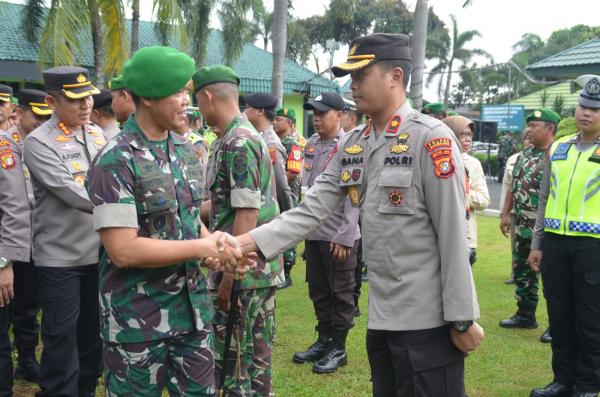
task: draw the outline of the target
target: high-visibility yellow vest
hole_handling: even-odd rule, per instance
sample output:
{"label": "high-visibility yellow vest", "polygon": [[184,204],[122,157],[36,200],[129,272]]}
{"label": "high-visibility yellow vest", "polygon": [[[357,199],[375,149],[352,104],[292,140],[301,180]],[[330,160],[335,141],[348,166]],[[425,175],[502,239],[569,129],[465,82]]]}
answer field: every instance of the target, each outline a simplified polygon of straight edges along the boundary
{"label": "high-visibility yellow vest", "polygon": [[550,162],[551,170],[548,199],[545,211],[544,231],[571,236],[583,236],[600,238],[600,141],[596,143],[591,149],[583,152],[576,151],[577,136],[571,135],[560,139],[553,143],[550,153]]}

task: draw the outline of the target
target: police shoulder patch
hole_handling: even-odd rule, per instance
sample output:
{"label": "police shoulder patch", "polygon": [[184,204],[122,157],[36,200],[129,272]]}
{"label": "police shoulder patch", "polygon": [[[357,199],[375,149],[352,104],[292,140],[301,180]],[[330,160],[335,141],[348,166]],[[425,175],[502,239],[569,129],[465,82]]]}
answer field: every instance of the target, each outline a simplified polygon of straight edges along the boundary
{"label": "police shoulder patch", "polygon": [[434,165],[434,172],[436,177],[446,179],[454,175],[455,169],[452,158],[452,150],[450,138],[442,137],[436,138],[429,141],[425,144],[425,149],[430,152],[430,157],[432,158]]}

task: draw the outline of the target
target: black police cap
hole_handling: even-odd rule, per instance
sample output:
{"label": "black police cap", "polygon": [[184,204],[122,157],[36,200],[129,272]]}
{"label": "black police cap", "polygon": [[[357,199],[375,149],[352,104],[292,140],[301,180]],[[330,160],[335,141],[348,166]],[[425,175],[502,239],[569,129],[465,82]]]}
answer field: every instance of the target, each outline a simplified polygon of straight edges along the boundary
{"label": "black police cap", "polygon": [[331,92],[326,92],[328,93],[323,93],[314,98],[314,100],[306,103],[302,107],[306,110],[316,110],[322,112],[333,110],[344,111],[346,105],[343,99],[339,94]]}
{"label": "black police cap", "polygon": [[249,106],[256,109],[261,109],[274,110],[277,106],[277,97],[267,93],[251,93],[253,94],[248,94],[244,96],[244,102]]}
{"label": "black police cap", "polygon": [[17,94],[18,104],[23,107],[27,107],[35,114],[39,116],[47,116],[51,115],[53,111],[49,107],[45,99],[47,93],[43,91],[32,89],[21,89]]}
{"label": "black police cap", "polygon": [[5,85],[0,84],[0,101],[7,102],[11,102],[12,97],[13,95],[13,91],[12,87]]}
{"label": "black police cap", "polygon": [[69,98],[74,99],[79,99],[91,95],[96,94],[100,92],[97,88],[92,85],[89,79],[89,72],[84,68],[73,66],[61,66],[48,69],[43,72],[43,76],[45,87],[47,91],[55,90],[60,92]]}
{"label": "black police cap", "polygon": [[111,91],[106,89],[101,89],[98,94],[91,95],[93,96],[94,102],[93,109],[96,109],[107,106],[107,105],[110,106],[112,102],[112,98]]}

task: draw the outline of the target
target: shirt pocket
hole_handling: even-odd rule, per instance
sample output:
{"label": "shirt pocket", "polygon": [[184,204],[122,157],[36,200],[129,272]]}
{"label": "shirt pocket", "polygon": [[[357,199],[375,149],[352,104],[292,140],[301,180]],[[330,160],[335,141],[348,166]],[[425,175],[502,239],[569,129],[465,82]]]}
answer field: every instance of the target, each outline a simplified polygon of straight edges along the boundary
{"label": "shirt pocket", "polygon": [[175,229],[177,209],[177,201],[173,189],[173,185],[168,183],[168,179],[166,175],[137,180],[136,184],[135,195],[139,219],[138,220],[140,231],[143,236],[150,236],[154,238],[165,238],[172,237]]}
{"label": "shirt pocket", "polygon": [[411,191],[411,187],[413,175],[413,170],[405,168],[390,168],[382,170],[377,184],[379,200],[378,212],[384,214],[415,215]]}

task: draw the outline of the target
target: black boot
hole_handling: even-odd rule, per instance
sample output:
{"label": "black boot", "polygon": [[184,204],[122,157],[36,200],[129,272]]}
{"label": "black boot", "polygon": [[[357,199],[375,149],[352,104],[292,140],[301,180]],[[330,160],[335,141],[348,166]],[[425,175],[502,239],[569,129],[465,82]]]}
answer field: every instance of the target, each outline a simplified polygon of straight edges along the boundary
{"label": "black boot", "polygon": [[514,328],[533,329],[538,328],[538,324],[535,317],[535,313],[533,312],[518,311],[515,315],[508,319],[500,321],[499,325],[504,328]]}
{"label": "black boot", "polygon": [[95,397],[97,385],[98,383],[98,379],[94,377],[83,377],[79,379],[78,390],[78,397]]}
{"label": "black boot", "polygon": [[23,379],[29,382],[36,383],[39,381],[39,372],[40,368],[39,364],[36,359],[35,355],[35,351],[32,349],[18,349],[18,362],[17,367],[15,370],[14,377],[18,379]]}
{"label": "black boot", "polygon": [[334,330],[332,333],[332,340],[328,347],[326,354],[317,362],[313,366],[313,372],[319,374],[331,373],[336,372],[338,368],[347,364],[347,354],[345,348],[345,344],[348,330]]}
{"label": "black boot", "polygon": [[293,356],[293,362],[296,363],[301,364],[309,362],[315,362],[319,360],[326,354],[328,347],[332,340],[330,328],[328,325],[323,324],[319,324],[316,328],[318,334],[318,338],[316,342],[309,347],[306,351],[302,352],[295,353]]}
{"label": "black boot", "polygon": [[546,388],[533,389],[530,394],[530,397],[571,397],[573,390],[573,386],[564,385],[554,382],[544,387]]}
{"label": "black boot", "polygon": [[281,284],[277,286],[278,291],[279,290],[284,289],[291,286],[293,283],[291,277],[291,270],[293,266],[293,262],[285,262],[284,265],[284,271],[285,279],[284,283]]}
{"label": "black boot", "polygon": [[598,392],[588,392],[578,391],[576,390],[573,395],[573,397],[598,397]]}
{"label": "black boot", "polygon": [[540,342],[545,343],[551,343],[552,341],[551,333],[549,328],[548,327],[540,337]]}

